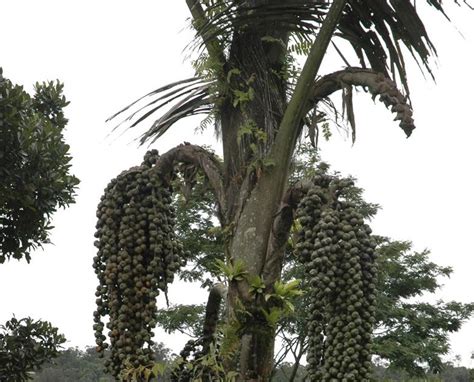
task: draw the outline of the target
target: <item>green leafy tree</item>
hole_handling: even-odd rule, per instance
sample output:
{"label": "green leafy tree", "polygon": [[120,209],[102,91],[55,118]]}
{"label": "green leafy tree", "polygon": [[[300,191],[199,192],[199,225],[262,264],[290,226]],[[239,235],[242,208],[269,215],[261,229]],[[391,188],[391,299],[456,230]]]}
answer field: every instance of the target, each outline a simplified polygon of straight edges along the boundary
{"label": "green leafy tree", "polygon": [[[409,136],[414,128],[403,51],[409,51],[430,74],[429,57],[436,52],[412,1],[346,0],[323,1],[209,0],[187,0],[196,33],[196,76],[160,88],[143,97],[146,105],[133,113],[131,126],[135,126],[166,105],[171,107],[143,134],[141,142],[153,142],[184,117],[207,113],[214,122],[222,143],[223,161],[205,149],[189,144],[181,145],[152,160],[148,156],[142,165],[122,174],[110,183],[99,206],[97,232],[99,252],[94,264],[99,280],[95,330],[100,352],[108,346],[101,317],[110,316],[112,355],[111,371],[118,374],[128,356],[138,365],[147,363],[146,343],[155,322],[153,300],[160,289],[165,293],[182,255],[170,224],[174,219],[169,209],[170,180],[180,171],[186,188],[193,189],[196,174],[202,174],[212,192],[222,233],[225,272],[227,277],[226,320],[230,326],[237,322],[241,329],[224,333],[224,348],[233,348],[232,357],[223,361],[225,371],[238,371],[238,380],[269,380],[273,365],[275,326],[268,321],[281,306],[281,300],[273,297],[276,283],[281,279],[286,246],[303,186],[289,182],[292,159],[298,139],[307,135],[315,145],[321,124],[322,134],[329,133],[326,125],[328,97],[338,91],[342,91],[345,112],[355,139],[355,121],[352,103],[353,89],[360,86],[391,109],[403,131]],[[353,50],[357,61],[344,59],[346,68],[322,76],[318,70],[331,42]],[[306,60],[301,72],[295,65],[294,52],[306,54]],[[205,320],[215,321],[213,304],[207,305]],[[427,4],[444,14],[442,1],[429,0]],[[142,229],[137,223],[135,238],[132,227],[136,221],[143,221]],[[201,351],[211,351],[206,339]],[[156,254],[155,261],[147,259],[146,253]],[[203,324],[203,333],[216,326]],[[397,89],[396,81],[401,83],[403,90]],[[131,269],[134,262],[142,267]],[[126,280],[141,279],[134,284]],[[155,199],[155,209],[149,205]],[[138,323],[137,314],[144,319]],[[233,347],[228,343],[233,338]]]}
{"label": "green leafy tree", "polygon": [[[59,207],[65,207],[74,202],[75,188],[79,182],[77,178],[70,174],[70,164],[69,147],[64,141],[63,132],[67,122],[63,110],[68,103],[62,94],[63,84],[50,82],[35,85],[35,93],[32,97],[20,86],[3,77],[2,69],[0,67],[0,180],[0,260],[0,264],[10,259],[25,259],[28,263],[31,258],[31,251],[48,242],[52,215]],[[27,318],[19,319],[13,318],[1,327],[3,332],[0,336],[0,381],[11,382],[28,380],[30,371],[36,371],[41,365],[57,355],[59,346],[66,341],[49,322]]]}
{"label": "green leafy tree", "polygon": [[35,373],[33,381],[38,382],[71,382],[75,381],[80,382],[113,382],[112,378],[104,373],[103,359],[99,358],[94,348],[89,348],[84,351],[74,348],[70,348],[60,352],[57,358],[52,362],[44,365],[39,372]]}
{"label": "green leafy tree", "polygon": [[37,371],[42,365],[58,355],[58,348],[66,341],[63,335],[58,333],[58,329],[53,327],[49,322],[39,320],[35,321],[30,318],[19,319],[13,318],[0,327],[1,331],[0,334],[0,381],[5,382],[20,382],[30,380],[32,372]]}
{"label": "green leafy tree", "polygon": [[3,77],[0,68],[0,177],[2,181],[0,185],[0,264],[10,258],[20,259],[24,257],[29,263],[31,250],[48,242],[48,236],[51,229],[51,217],[58,207],[65,207],[74,202],[74,191],[79,182],[77,178],[70,174],[70,163],[69,146],[64,142],[63,133],[67,120],[64,116],[63,109],[68,103],[62,94],[63,84],[50,82],[35,85],[35,93],[32,97],[20,85],[13,85],[11,81]]}
{"label": "green leafy tree", "polygon": [[429,260],[429,251],[415,252],[411,251],[411,242],[394,242],[384,239],[379,245],[379,285],[376,335],[374,339],[374,353],[381,358],[389,361],[391,366],[397,369],[405,370],[410,375],[423,375],[427,370],[439,373],[443,368],[442,356],[447,354],[449,350],[449,334],[458,331],[461,327],[462,323],[469,319],[474,311],[474,303],[466,304],[454,301],[448,302],[439,301],[435,303],[420,302],[415,299],[427,293],[435,293],[440,287],[440,277],[449,277],[452,272],[452,268],[439,266]]}

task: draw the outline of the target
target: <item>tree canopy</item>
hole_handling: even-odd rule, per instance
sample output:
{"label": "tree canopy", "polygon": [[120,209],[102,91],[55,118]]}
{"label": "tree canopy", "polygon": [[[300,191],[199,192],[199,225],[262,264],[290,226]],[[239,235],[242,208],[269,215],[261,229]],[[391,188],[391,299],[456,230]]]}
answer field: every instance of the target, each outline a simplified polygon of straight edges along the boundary
{"label": "tree canopy", "polygon": [[63,109],[68,103],[62,93],[63,85],[58,82],[39,83],[35,84],[35,94],[31,97],[21,86],[12,84],[10,80],[4,78],[0,68],[0,177],[2,181],[0,185],[0,264],[10,258],[30,260],[32,250],[48,242],[49,233],[52,227],[50,219],[58,207],[65,207],[74,202],[75,189],[80,181],[70,173],[70,161],[69,146],[64,142],[63,131],[67,122]]}
{"label": "tree canopy", "polygon": [[377,325],[375,331],[373,349],[374,353],[383,359],[388,360],[393,368],[406,371],[409,375],[416,376],[424,375],[427,370],[438,374],[443,368],[443,362],[442,357],[447,355],[449,351],[449,335],[459,330],[463,322],[469,319],[474,311],[474,303],[465,304],[455,301],[446,302],[439,300],[433,303],[416,300],[424,295],[436,293],[441,288],[440,277],[450,277],[452,268],[439,266],[429,260],[429,251],[416,252],[412,251],[410,242],[390,241],[386,239],[382,239],[379,245],[379,285]]}
{"label": "tree canopy", "polygon": [[48,322],[39,320],[35,321],[29,317],[21,319],[13,318],[0,327],[1,330],[0,335],[0,381],[5,382],[22,382],[31,379],[31,373],[37,371],[45,363],[56,357],[59,353],[59,348],[66,340],[64,336],[58,333],[58,329],[54,327]]}

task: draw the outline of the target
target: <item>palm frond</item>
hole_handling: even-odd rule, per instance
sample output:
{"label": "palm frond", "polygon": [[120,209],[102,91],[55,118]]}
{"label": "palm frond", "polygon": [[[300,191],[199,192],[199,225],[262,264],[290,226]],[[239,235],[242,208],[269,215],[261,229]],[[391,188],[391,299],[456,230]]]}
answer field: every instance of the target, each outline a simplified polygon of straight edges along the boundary
{"label": "palm frond", "polygon": [[[153,123],[153,125],[144,133],[140,139],[141,144],[145,143],[147,140],[151,139],[151,143],[155,142],[160,137],[176,122],[186,117],[201,114],[207,114],[212,111],[213,99],[208,93],[207,90],[194,91],[175,105],[161,117]],[[134,124],[137,124],[149,116],[144,116]],[[154,110],[149,113],[153,113],[157,110]]]}
{"label": "palm frond", "polygon": [[[174,123],[183,118],[194,115],[211,112],[215,98],[210,92],[212,81],[202,79],[198,77],[194,77],[180,81],[174,82],[150,92],[113,115],[106,121],[110,121],[127,111],[131,113],[114,127],[115,130],[127,122],[128,124],[127,128],[133,128],[154,114],[161,110],[166,106],[171,104],[171,106],[161,117],[156,120],[148,130],[144,133],[140,139],[141,145],[150,138],[153,142],[165,133]],[[147,97],[152,99],[143,106],[139,106],[140,102],[145,100]]]}
{"label": "palm frond", "polygon": [[[436,55],[436,50],[418,13],[413,0],[349,0],[345,8],[338,30],[337,35],[350,43],[354,50],[362,67],[367,67],[382,73],[396,81],[400,81],[407,96],[410,96],[403,52],[404,46],[421,68],[434,78],[429,58]],[[217,39],[225,46],[229,46],[235,35],[246,30],[266,30],[269,26],[290,32],[297,43],[289,45],[289,50],[304,53],[324,19],[330,2],[323,0],[294,0],[290,2],[280,1],[267,2],[263,1],[230,0],[228,1],[206,1],[207,21],[197,28],[198,48],[202,47],[208,39]],[[442,0],[426,0],[427,4],[440,12],[449,20]],[[464,3],[470,7],[468,1],[453,0],[454,5]]]}
{"label": "palm frond", "polygon": [[[430,76],[434,78],[430,65],[429,58],[436,55],[436,49],[429,37],[423,22],[417,12],[412,0],[391,0],[387,1],[373,0],[349,0],[340,22],[337,35],[346,40],[351,44],[359,59],[361,65],[385,74],[395,80],[399,78],[407,95],[409,95],[408,83],[406,75],[405,64],[401,45],[405,46],[422,69],[426,69]],[[427,0],[428,4],[438,10],[449,20],[440,0]],[[453,2],[459,4],[458,0]]]}
{"label": "palm frond", "polygon": [[156,94],[161,93],[180,85],[192,83],[201,80],[200,78],[192,77],[190,78],[171,83],[154,90],[144,95],[114,114],[105,121],[107,122],[115,118],[119,115],[128,110],[135,105],[145,98],[150,97]]}
{"label": "palm frond", "polygon": [[248,30],[263,30],[270,25],[279,30],[285,30],[291,32],[296,32],[304,35],[313,34],[318,29],[323,18],[328,8],[328,3],[323,0],[294,0],[290,2],[278,2],[264,3],[260,2],[256,5],[249,5],[250,1],[240,0],[225,2],[215,2],[206,7],[207,21],[197,28],[197,37],[202,38],[198,48],[202,47],[206,41],[213,39],[218,39],[224,46],[228,46],[235,34]]}

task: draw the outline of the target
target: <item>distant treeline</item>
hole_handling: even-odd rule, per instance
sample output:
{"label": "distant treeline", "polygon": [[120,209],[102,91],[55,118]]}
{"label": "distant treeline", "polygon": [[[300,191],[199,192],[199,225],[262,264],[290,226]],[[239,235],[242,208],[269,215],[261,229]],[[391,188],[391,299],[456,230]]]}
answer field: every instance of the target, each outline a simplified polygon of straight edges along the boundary
{"label": "distant treeline", "polygon": [[[53,364],[45,365],[40,372],[34,373],[33,382],[114,382],[114,379],[103,372],[103,359],[99,358],[94,348],[90,347],[85,350],[81,350],[77,348],[70,348],[61,352],[60,356],[56,358]],[[419,378],[414,378],[401,371],[379,366],[374,366],[374,380],[384,382],[474,382],[474,369],[469,369],[465,367],[456,367],[448,363],[442,373],[437,375],[428,374]],[[303,366],[299,367],[297,372],[293,374],[293,365],[289,363],[284,363],[275,371],[272,382],[301,382],[305,381],[305,371]],[[155,347],[156,360],[162,362],[171,360],[171,351],[162,344],[157,344]]]}
{"label": "distant treeline", "polygon": [[[85,351],[77,348],[70,348],[61,352],[61,354],[50,364],[44,365],[41,370],[35,373],[32,380],[34,382],[115,382],[114,378],[104,373],[104,366],[103,359],[99,357],[94,347],[87,347]],[[171,351],[161,343],[154,345],[155,355],[156,362],[161,362],[170,360]]]}
{"label": "distant treeline", "polygon": [[[380,366],[374,366],[373,377],[375,381],[382,382],[474,382],[474,369],[469,369],[465,367],[456,367],[449,363],[448,363],[440,374],[435,375],[428,373],[422,377],[411,377],[403,371],[387,368]],[[303,365],[299,367],[298,371],[292,380],[293,365],[289,363],[283,363],[275,372],[272,382],[311,382],[304,378],[305,374]]]}

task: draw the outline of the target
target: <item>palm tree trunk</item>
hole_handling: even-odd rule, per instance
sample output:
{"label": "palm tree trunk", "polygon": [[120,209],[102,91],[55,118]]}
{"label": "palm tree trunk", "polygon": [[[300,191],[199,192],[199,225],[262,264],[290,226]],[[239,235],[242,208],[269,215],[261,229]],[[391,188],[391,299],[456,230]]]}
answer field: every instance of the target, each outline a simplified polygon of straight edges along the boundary
{"label": "palm tree trunk", "polygon": [[[228,124],[223,123],[223,139],[229,150],[227,154],[235,153],[235,139],[241,126],[232,125],[232,120],[240,123],[250,116],[260,129],[268,133],[267,146],[272,148],[261,157],[268,157],[274,161],[272,167],[262,169],[251,175],[248,171],[242,175],[246,177],[240,184],[240,191],[228,195],[238,195],[238,200],[227,200],[227,206],[239,206],[233,209],[233,235],[229,248],[230,259],[235,262],[242,261],[248,273],[248,278],[232,283],[229,288],[228,301],[230,318],[239,321],[241,340],[238,367],[240,381],[270,381],[273,363],[275,329],[266,320],[263,311],[269,312],[265,299],[254,296],[249,292],[249,279],[255,276],[264,277],[273,281],[280,279],[281,266],[266,267],[268,262],[273,262],[280,254],[282,248],[273,248],[272,243],[275,236],[284,236],[286,232],[274,232],[275,218],[282,203],[287,184],[290,163],[309,94],[308,90],[312,85],[347,0],[334,0],[304,67],[291,100],[284,113],[274,113],[271,119],[274,126],[268,126],[269,118],[259,119],[263,115],[268,115],[268,110],[277,110],[286,103],[283,92],[279,91],[278,80],[270,93],[274,95],[268,101],[268,88],[256,88],[258,102],[250,102],[244,114],[234,111],[234,117],[228,117]],[[241,163],[249,169],[246,153],[240,152],[240,159],[226,157],[226,147],[224,147],[224,160],[227,164],[226,171],[232,172],[232,179],[237,177]],[[244,73],[258,73],[258,69],[252,67],[254,61],[237,58],[238,63],[248,63],[249,67],[239,68]],[[239,52],[242,41],[237,41],[231,53]],[[252,41],[258,49],[259,36],[254,36]],[[266,284],[266,292],[270,292],[273,284]],[[244,51],[248,56],[250,44],[246,44]],[[227,186],[232,184],[228,177]],[[276,62],[266,62],[271,66]]]}

